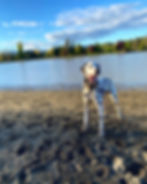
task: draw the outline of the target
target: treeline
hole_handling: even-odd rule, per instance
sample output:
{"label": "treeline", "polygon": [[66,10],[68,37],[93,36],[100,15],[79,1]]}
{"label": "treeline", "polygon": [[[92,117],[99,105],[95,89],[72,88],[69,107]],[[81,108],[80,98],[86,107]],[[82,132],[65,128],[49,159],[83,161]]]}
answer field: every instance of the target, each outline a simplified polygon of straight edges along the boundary
{"label": "treeline", "polygon": [[0,53],[0,61],[4,61],[8,60],[10,61],[14,60],[33,59],[41,58],[60,57],[67,57],[87,55],[97,54],[114,53],[132,52],[135,51],[147,51],[147,38],[140,38],[138,39],[126,41],[120,41],[116,43],[112,43],[98,44],[98,43],[87,46],[77,45],[73,45],[67,40],[63,46],[52,48],[46,51],[32,50],[28,51],[24,51],[23,46],[23,45],[20,41],[17,45],[17,52],[15,53]]}

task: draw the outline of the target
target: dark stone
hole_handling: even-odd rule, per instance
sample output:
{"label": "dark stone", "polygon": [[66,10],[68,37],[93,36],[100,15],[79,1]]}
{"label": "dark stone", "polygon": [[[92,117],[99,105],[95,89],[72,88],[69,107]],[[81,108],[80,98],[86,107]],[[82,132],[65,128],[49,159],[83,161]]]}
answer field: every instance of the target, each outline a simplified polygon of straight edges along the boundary
{"label": "dark stone", "polygon": [[2,174],[1,178],[2,184],[4,184],[11,183],[12,179],[12,177],[8,174],[4,174],[6,173]]}
{"label": "dark stone", "polygon": [[145,144],[142,149],[145,151],[147,151],[147,144]]}
{"label": "dark stone", "polygon": [[147,176],[146,178],[142,179],[142,184],[147,184]]}
{"label": "dark stone", "polygon": [[118,140],[115,141],[115,143],[117,146],[122,148],[126,146],[125,145],[124,141],[118,139]]}
{"label": "dark stone", "polygon": [[70,151],[67,155],[67,161],[70,161],[74,159],[74,155],[72,151]]}
{"label": "dark stone", "polygon": [[84,146],[80,146],[78,150],[78,153],[83,156],[84,156],[86,152]]}
{"label": "dark stone", "polygon": [[18,148],[17,153],[17,155],[20,156],[24,154],[29,150],[29,146],[25,144],[23,144]]}
{"label": "dark stone", "polygon": [[53,183],[54,184],[61,184],[62,183],[61,178],[56,179]]}
{"label": "dark stone", "polygon": [[115,156],[107,156],[105,160],[106,160],[105,163],[110,166],[111,165],[112,165],[114,157]]}
{"label": "dark stone", "polygon": [[143,167],[144,166],[140,163],[136,162],[134,162],[130,163],[127,167],[126,170],[134,175],[137,175],[141,172],[140,171]]}
{"label": "dark stone", "polygon": [[8,122],[4,125],[8,128],[12,128],[14,126],[14,122]]}
{"label": "dark stone", "polygon": [[127,184],[126,180],[123,178],[122,177],[119,181],[119,184]]}
{"label": "dark stone", "polygon": [[52,143],[53,142],[49,139],[45,139],[44,142],[45,145],[49,147]]}
{"label": "dark stone", "polygon": [[91,159],[88,157],[86,157],[85,162],[86,164],[90,164],[91,163]]}
{"label": "dark stone", "polygon": [[105,151],[106,150],[106,146],[104,144],[100,144],[100,148],[99,146],[100,151]]}
{"label": "dark stone", "polygon": [[23,169],[19,171],[21,172],[18,173],[18,179],[20,182],[24,182],[25,181],[27,176],[25,170]]}
{"label": "dark stone", "polygon": [[101,178],[102,177],[104,176],[104,170],[103,169],[99,169],[96,173],[97,176]]}
{"label": "dark stone", "polygon": [[61,149],[59,147],[55,152],[54,156],[55,160],[56,160],[60,159],[61,155]]}

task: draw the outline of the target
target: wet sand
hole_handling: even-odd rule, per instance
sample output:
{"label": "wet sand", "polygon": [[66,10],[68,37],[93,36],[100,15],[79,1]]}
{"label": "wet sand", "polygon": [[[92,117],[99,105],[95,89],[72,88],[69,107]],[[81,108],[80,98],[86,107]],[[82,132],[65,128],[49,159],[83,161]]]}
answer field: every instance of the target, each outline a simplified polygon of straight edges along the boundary
{"label": "wet sand", "polygon": [[106,113],[106,136],[103,140],[98,137],[97,132],[96,114],[92,105],[91,110],[91,124],[88,131],[84,133],[80,131],[82,120],[82,103],[80,91],[40,92],[31,91],[29,92],[0,92],[0,183],[5,184],[61,184],[108,184],[126,184],[147,184],[147,121],[147,91],[124,91],[119,92],[119,97],[122,110],[124,115],[124,119],[120,121],[115,119],[113,109],[109,103],[105,103],[107,108]]}

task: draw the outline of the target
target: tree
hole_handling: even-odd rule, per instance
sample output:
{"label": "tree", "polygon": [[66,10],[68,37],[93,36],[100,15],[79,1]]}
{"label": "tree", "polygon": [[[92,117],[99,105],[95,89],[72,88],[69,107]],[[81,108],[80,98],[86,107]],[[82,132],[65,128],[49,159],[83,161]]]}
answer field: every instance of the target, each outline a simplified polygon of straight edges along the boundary
{"label": "tree", "polygon": [[18,42],[17,45],[18,58],[21,59],[25,58],[24,57],[23,45],[22,42]]}
{"label": "tree", "polygon": [[91,45],[87,47],[87,52],[88,54],[92,54],[95,53],[95,47],[92,45]]}
{"label": "tree", "polygon": [[45,55],[47,56],[45,57],[53,57],[54,55],[54,49],[52,48],[48,50]]}
{"label": "tree", "polygon": [[100,44],[96,44],[95,47],[96,52],[98,53],[102,53],[103,51],[103,49],[101,45]]}
{"label": "tree", "polygon": [[84,50],[82,46],[81,45],[77,45],[76,47],[75,45],[74,52],[76,55],[82,54]]}
{"label": "tree", "polygon": [[5,59],[3,54],[0,53],[0,61],[3,61]]}
{"label": "tree", "polygon": [[117,51],[121,51],[124,50],[125,46],[125,43],[123,41],[119,41],[118,43],[117,41],[116,47]]}
{"label": "tree", "polygon": [[133,50],[132,45],[133,44],[129,41],[127,41],[126,43],[125,41],[124,49],[125,47],[125,51],[129,52]]}
{"label": "tree", "polygon": [[105,53],[112,53],[116,51],[115,46],[115,44],[110,43],[106,43],[101,46],[102,47],[102,51]]}

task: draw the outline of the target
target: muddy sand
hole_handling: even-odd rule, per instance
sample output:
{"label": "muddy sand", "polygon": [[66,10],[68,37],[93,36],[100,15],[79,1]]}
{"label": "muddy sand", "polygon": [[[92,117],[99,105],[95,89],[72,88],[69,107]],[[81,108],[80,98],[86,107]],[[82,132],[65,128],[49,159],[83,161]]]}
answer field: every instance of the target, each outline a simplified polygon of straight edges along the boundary
{"label": "muddy sand", "polygon": [[79,91],[53,92],[30,92],[0,92],[0,184],[88,184],[147,184],[147,91],[125,91],[119,92],[120,103],[124,114],[124,119],[120,121],[116,120],[113,115],[113,109],[106,100],[107,113],[106,114],[106,136],[103,140],[98,137],[97,132],[96,114],[94,108],[91,106],[91,125],[87,132],[83,133],[80,129],[82,121],[82,107],[81,94]]}

